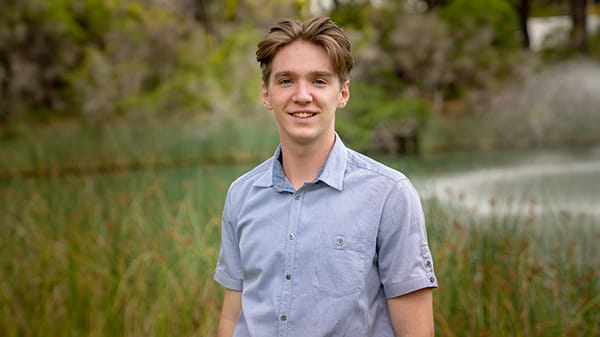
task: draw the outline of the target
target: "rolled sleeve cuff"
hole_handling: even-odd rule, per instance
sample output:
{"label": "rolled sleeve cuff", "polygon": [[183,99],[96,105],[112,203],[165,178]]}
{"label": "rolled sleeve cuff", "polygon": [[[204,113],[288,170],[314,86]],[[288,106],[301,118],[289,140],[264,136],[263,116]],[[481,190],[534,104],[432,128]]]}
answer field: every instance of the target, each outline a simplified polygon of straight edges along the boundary
{"label": "rolled sleeve cuff", "polygon": [[433,275],[428,275],[422,277],[413,279],[400,283],[389,285],[384,288],[384,294],[387,299],[400,296],[419,290],[427,288],[438,288],[437,278]]}
{"label": "rolled sleeve cuff", "polygon": [[214,275],[213,279],[226,288],[233,290],[240,291],[242,291],[243,287],[243,282],[242,280],[234,279],[226,275],[224,272],[217,270]]}

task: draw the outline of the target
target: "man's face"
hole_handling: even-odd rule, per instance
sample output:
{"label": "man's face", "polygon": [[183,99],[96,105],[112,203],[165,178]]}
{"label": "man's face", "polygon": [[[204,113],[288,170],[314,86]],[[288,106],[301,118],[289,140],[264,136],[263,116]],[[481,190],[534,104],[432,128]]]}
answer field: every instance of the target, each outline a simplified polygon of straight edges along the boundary
{"label": "man's face", "polygon": [[330,60],[324,48],[318,45],[306,41],[298,40],[284,47],[277,53],[272,62],[271,75],[267,83],[262,83],[262,99],[266,108],[273,111],[277,122],[282,143],[287,142],[299,145],[324,144],[333,138],[335,130],[335,112],[337,108],[343,108],[349,97],[349,80],[341,84],[338,76],[334,71]]}

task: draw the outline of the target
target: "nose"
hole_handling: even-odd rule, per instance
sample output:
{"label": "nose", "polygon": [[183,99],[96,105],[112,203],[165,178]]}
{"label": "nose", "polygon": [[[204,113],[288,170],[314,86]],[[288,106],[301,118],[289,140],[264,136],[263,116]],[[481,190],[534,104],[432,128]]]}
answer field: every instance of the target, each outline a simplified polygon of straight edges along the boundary
{"label": "nose", "polygon": [[294,102],[298,103],[299,104],[306,104],[312,102],[313,96],[312,98],[312,94],[310,90],[310,84],[303,81],[299,81],[296,86],[296,90],[293,97]]}

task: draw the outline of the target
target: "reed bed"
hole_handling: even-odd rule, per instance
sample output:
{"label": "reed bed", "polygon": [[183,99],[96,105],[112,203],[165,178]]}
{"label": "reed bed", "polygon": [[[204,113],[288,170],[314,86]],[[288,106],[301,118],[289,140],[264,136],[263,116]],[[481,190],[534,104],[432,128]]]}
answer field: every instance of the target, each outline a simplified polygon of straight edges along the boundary
{"label": "reed bed", "polygon": [[5,201],[0,208],[2,219],[0,226],[0,253],[2,264],[0,271],[0,329],[2,336],[211,336],[219,306],[217,299],[221,290],[211,280],[219,233],[219,208],[206,198],[203,183],[184,182],[178,190],[182,198],[170,198],[164,177],[146,173],[143,177],[125,177],[107,182],[102,178],[52,179],[48,181],[29,180],[2,186],[1,193]]}
{"label": "reed bed", "polygon": [[275,147],[278,143],[277,129],[268,122],[236,123],[222,123],[217,128],[206,123],[192,122],[182,125],[182,122],[164,123],[154,121],[134,125],[122,122],[97,126],[83,125],[79,122],[60,122],[39,127],[23,125],[15,128],[16,136],[2,138],[0,132],[0,179],[97,174],[136,170],[151,168],[188,167],[202,165],[255,162],[273,153]]}
{"label": "reed bed", "polygon": [[583,214],[571,214],[565,210],[541,214],[530,213],[525,215],[492,214],[485,216],[440,204],[434,200],[427,203],[430,239],[437,262],[436,266],[440,287],[435,293],[435,317],[438,336],[598,336],[600,332],[600,247],[597,243],[600,239],[600,224],[595,216]]}

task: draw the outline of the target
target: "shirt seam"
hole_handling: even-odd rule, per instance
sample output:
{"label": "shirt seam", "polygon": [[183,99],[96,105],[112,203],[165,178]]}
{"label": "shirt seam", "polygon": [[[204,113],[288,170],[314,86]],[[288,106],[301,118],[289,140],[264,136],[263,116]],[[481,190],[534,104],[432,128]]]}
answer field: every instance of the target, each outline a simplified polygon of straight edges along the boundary
{"label": "shirt seam", "polygon": [[[382,171],[382,170],[371,168],[365,165],[361,165],[351,160],[350,155],[347,160],[347,165],[357,169],[368,171],[375,174],[380,177],[385,178],[395,183],[399,183],[399,182],[408,180],[408,178],[401,173],[391,167],[383,166],[388,170],[395,172],[401,176],[395,177],[392,175]],[[379,164],[382,165],[384,164]]]}
{"label": "shirt seam", "polygon": [[[423,275],[418,277],[415,277],[392,283],[386,286],[394,289],[390,292],[396,295],[388,296],[386,290],[386,298],[388,299],[404,295],[418,290],[430,288],[437,288],[437,283],[430,283],[428,278],[431,277],[427,275]],[[407,291],[406,284],[410,285],[413,281],[423,281],[425,284],[410,288],[409,287]]]}
{"label": "shirt seam", "polygon": [[241,176],[232,183],[232,186],[235,186],[239,184],[247,181],[251,179],[272,169],[272,162],[274,157],[270,157],[261,164],[252,170]]}

